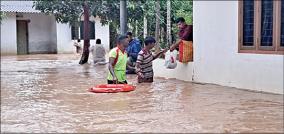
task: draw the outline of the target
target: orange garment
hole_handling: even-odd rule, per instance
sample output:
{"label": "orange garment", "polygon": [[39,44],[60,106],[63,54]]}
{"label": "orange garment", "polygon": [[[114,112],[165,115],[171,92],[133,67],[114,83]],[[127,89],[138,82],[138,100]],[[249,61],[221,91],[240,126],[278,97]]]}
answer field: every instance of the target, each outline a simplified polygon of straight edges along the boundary
{"label": "orange garment", "polygon": [[193,42],[191,41],[180,40],[182,41],[179,44],[179,61],[183,63],[192,62],[193,60]]}

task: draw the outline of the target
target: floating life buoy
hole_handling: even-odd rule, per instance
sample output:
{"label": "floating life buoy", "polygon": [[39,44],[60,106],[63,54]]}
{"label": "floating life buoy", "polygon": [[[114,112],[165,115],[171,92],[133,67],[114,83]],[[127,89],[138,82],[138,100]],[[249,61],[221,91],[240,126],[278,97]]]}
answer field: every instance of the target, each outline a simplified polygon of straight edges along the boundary
{"label": "floating life buoy", "polygon": [[125,92],[129,92],[135,90],[135,86],[130,85],[126,84],[100,84],[102,85],[98,85],[89,89],[90,92],[99,93],[110,93]]}

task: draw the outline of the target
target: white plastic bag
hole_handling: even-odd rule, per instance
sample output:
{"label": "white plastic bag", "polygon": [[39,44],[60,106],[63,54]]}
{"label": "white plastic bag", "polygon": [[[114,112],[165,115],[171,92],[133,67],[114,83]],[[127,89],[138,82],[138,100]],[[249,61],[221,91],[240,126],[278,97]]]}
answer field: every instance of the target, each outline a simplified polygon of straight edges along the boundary
{"label": "white plastic bag", "polygon": [[177,52],[175,49],[173,52],[167,51],[165,55],[165,64],[166,68],[171,69],[175,69],[177,65],[176,56],[177,58]]}

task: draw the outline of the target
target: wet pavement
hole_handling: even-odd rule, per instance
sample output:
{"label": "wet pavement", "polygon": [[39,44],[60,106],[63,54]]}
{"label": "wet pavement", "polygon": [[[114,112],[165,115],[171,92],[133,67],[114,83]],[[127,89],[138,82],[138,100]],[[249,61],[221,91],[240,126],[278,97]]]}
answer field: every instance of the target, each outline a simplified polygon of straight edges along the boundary
{"label": "wet pavement", "polygon": [[107,66],[93,66],[92,64],[80,65],[78,63],[79,56],[71,55],[30,55],[28,56],[1,56],[1,132],[66,132],[70,133],[75,132],[186,132],[190,133],[197,132],[262,132],[283,133],[283,95],[279,95],[247,91],[233,88],[207,84],[196,84],[173,79],[155,78],[155,82],[151,84],[136,84],[136,75],[128,75],[128,82],[138,86],[134,92],[109,94],[98,94],[87,92],[87,89],[97,84],[101,84],[106,82]]}

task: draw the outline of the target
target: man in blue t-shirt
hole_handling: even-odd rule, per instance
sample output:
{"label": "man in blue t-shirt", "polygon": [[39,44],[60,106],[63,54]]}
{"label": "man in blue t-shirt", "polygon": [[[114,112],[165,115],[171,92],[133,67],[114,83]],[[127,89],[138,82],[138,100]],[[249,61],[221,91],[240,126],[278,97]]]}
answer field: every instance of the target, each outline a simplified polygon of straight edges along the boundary
{"label": "man in blue t-shirt", "polygon": [[127,73],[131,74],[134,73],[135,73],[135,65],[138,55],[138,53],[142,50],[141,43],[138,39],[134,38],[133,37],[131,32],[127,32],[127,35],[129,42],[128,46],[126,50],[128,55],[128,60]]}

